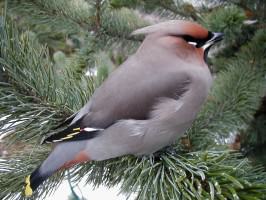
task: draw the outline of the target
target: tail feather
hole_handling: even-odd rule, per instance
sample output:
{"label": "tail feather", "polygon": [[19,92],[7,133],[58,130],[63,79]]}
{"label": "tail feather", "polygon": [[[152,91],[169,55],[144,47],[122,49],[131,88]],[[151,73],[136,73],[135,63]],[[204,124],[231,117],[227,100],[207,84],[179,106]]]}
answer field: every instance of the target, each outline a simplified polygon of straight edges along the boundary
{"label": "tail feather", "polygon": [[69,164],[74,164],[87,160],[84,158],[89,158],[87,154],[86,153],[83,157],[78,155],[84,155],[80,152],[83,152],[86,146],[86,141],[84,140],[77,143],[78,142],[68,142],[60,143],[57,145],[55,147],[48,157],[31,175],[26,177],[25,182],[25,188],[24,192],[27,197],[31,196],[34,190],[36,190],[45,180],[63,167],[67,168],[73,166]]}
{"label": "tail feather", "polygon": [[30,176],[27,176],[25,180],[25,185],[26,183],[25,190],[25,196],[27,197],[32,196],[33,191],[31,185],[30,180]]}
{"label": "tail feather", "polygon": [[44,174],[40,172],[40,167],[38,167],[32,174],[26,177],[25,182],[26,186],[25,184],[25,196],[28,197],[32,196],[33,192],[33,191],[37,189],[39,185],[40,185],[52,174]]}

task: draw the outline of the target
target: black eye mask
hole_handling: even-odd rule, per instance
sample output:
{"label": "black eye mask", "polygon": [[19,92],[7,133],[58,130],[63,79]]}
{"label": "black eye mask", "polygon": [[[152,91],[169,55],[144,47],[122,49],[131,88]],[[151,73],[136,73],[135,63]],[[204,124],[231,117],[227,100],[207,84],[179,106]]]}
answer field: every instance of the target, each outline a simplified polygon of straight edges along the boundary
{"label": "black eye mask", "polygon": [[193,36],[185,35],[181,36],[185,41],[189,42],[196,43],[196,47],[199,48],[201,47],[208,41],[213,37],[213,33],[209,31],[208,33],[208,37],[204,39],[200,39],[192,37]]}

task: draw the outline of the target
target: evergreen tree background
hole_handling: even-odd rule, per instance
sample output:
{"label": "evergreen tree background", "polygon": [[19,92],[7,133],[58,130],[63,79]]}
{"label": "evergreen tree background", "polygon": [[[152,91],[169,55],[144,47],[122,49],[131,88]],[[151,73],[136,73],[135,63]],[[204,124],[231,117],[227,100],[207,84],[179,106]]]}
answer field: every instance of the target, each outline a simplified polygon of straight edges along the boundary
{"label": "evergreen tree background", "polygon": [[[214,76],[214,84],[208,99],[193,125],[183,138],[177,141],[171,148],[167,148],[153,155],[142,157],[126,156],[101,162],[92,162],[76,166],[69,170],[71,183],[75,184],[85,177],[87,182],[96,186],[103,184],[111,187],[120,184],[121,190],[129,196],[133,193],[137,194],[136,199],[240,199],[249,200],[266,199],[266,175],[265,171],[266,159],[266,97],[265,83],[266,71],[266,2],[262,0],[206,0],[196,1],[174,0],[60,0],[9,0],[0,2],[2,9],[0,21],[0,131],[2,156],[0,158],[0,199],[24,199],[23,188],[25,176],[31,173],[46,157],[52,148],[48,145],[40,145],[41,138],[52,133],[57,125],[85,104],[93,92],[109,74],[137,49],[143,37],[131,37],[130,33],[137,28],[162,21],[173,19],[184,19],[198,22],[210,30],[225,33],[225,40],[210,53],[209,64]],[[44,183],[32,198],[41,199],[52,193],[66,176],[67,172],[59,172]]]}

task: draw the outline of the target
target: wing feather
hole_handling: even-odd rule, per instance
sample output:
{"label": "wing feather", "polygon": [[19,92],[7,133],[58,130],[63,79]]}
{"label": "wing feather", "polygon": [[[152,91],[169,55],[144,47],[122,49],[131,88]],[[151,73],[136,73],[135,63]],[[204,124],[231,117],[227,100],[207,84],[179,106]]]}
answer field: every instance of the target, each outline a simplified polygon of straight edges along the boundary
{"label": "wing feather", "polygon": [[62,142],[71,141],[86,140],[91,139],[97,136],[103,129],[93,128],[85,127],[87,128],[81,128],[77,126],[79,126],[79,122],[81,119],[74,124],[73,124],[62,130],[49,136],[42,141],[42,143],[49,143]]}

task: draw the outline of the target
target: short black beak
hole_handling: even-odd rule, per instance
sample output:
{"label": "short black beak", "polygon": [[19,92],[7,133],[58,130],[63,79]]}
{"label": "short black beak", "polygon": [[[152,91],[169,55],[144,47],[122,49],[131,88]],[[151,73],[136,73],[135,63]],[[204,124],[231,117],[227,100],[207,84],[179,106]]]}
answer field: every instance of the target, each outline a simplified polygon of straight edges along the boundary
{"label": "short black beak", "polygon": [[197,43],[196,47],[198,48],[202,48],[206,49],[209,48],[216,43],[222,40],[223,40],[224,35],[223,33],[215,32],[209,32],[208,38],[205,40],[200,40],[196,41]]}
{"label": "short black beak", "polygon": [[224,36],[224,34],[222,33],[216,32],[211,33],[213,34],[213,37],[208,41],[207,42],[207,43],[211,42],[212,43],[216,43],[222,40],[223,40]]}
{"label": "short black beak", "polygon": [[209,48],[218,42],[222,40],[223,40],[224,35],[223,33],[213,32],[211,33],[211,37],[208,41],[207,40],[203,46],[202,44],[202,48],[205,50],[209,49]]}

